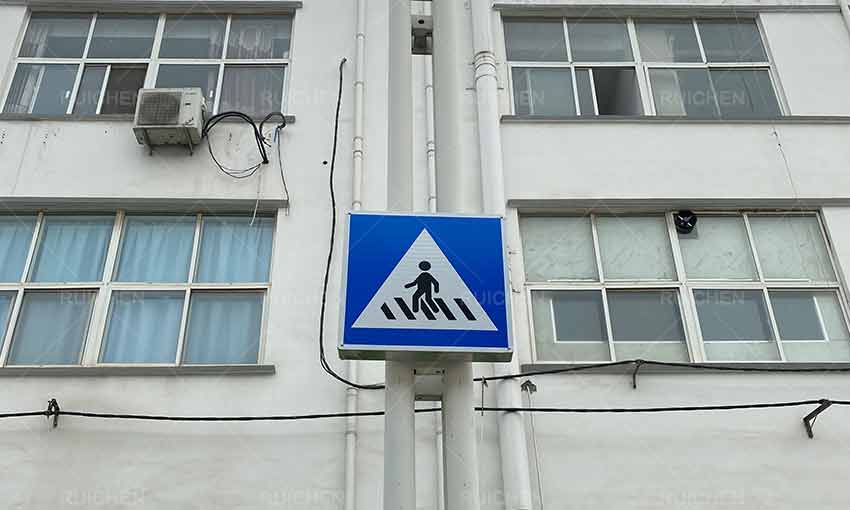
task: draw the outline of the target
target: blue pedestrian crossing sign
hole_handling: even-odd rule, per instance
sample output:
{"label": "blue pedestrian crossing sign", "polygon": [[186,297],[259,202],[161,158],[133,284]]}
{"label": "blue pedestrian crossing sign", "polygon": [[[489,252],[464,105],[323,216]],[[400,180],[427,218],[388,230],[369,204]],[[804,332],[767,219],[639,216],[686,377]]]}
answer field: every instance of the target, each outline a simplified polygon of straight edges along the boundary
{"label": "blue pedestrian crossing sign", "polygon": [[420,215],[357,212],[349,215],[343,287],[341,336],[339,352],[342,359],[462,359],[472,361],[510,361],[512,353],[508,284],[502,218],[493,216]]}

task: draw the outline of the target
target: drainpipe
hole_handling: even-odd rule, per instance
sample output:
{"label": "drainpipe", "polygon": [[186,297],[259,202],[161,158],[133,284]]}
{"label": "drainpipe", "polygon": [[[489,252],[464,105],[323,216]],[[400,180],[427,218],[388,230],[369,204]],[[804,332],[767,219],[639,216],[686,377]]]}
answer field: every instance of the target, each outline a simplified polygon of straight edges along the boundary
{"label": "drainpipe", "polygon": [[[474,81],[476,98],[482,189],[484,212],[506,216],[503,164],[496,59],[493,49],[491,19],[491,0],[472,0],[472,13],[474,64]],[[518,411],[499,414],[499,437],[505,504],[507,510],[530,510],[532,506],[530,474],[523,416]],[[497,391],[498,406],[512,408],[522,407],[521,390],[518,381],[509,379],[500,382]],[[514,354],[511,363],[494,363],[494,371],[496,376],[519,372],[518,354]]]}
{"label": "drainpipe", "polygon": [[843,19],[848,32],[850,32],[850,7],[847,0],[837,0],[841,13]]}
{"label": "drainpipe", "polygon": [[[363,167],[364,113],[365,33],[367,0],[357,0],[356,9],[356,34],[354,100],[353,178],[352,187],[352,210],[356,211],[362,208]],[[344,510],[355,510],[356,504],[357,417],[351,416],[346,420],[345,439],[345,465]],[[351,414],[358,412],[358,388],[348,387],[346,397],[346,411]],[[358,361],[350,360],[346,362],[347,378],[354,383],[358,383],[359,373]]]}
{"label": "drainpipe", "polygon": [[433,60],[429,57],[423,58],[424,66],[425,87],[426,129],[426,147],[428,182],[428,211],[432,213],[437,213],[436,157],[434,114]]}

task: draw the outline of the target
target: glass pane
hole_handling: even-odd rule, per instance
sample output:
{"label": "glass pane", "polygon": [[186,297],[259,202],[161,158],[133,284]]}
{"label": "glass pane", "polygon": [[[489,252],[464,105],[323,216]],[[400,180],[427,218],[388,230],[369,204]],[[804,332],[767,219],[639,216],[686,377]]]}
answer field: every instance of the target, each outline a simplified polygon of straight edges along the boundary
{"label": "glass pane", "polygon": [[624,341],[633,342],[670,341],[684,342],[685,337],[676,291],[641,291],[637,292],[623,291],[608,291],[608,302],[614,342]]}
{"label": "glass pane", "polygon": [[661,216],[627,216],[623,217],[605,216],[597,218],[597,227],[604,275],[606,279],[638,279],[671,280],[677,278],[665,218]]}
{"label": "glass pane", "polygon": [[98,15],[88,54],[88,58],[145,58],[150,57],[158,18],[154,16],[140,15]]}
{"label": "glass pane", "polygon": [[635,23],[641,57],[644,62],[703,62],[693,25],[689,19],[681,21],[639,21]]}
{"label": "glass pane", "polygon": [[19,64],[9,90],[4,109],[5,113],[12,113],[40,115],[62,115],[66,114],[78,68],[76,65],[70,65],[52,64],[48,65],[36,64]]}
{"label": "glass pane", "polygon": [[201,88],[206,99],[208,107],[212,107],[216,91],[219,69],[219,65],[159,65],[156,82],[156,87],[161,88],[173,88],[196,87]]}
{"label": "glass pane", "polygon": [[281,111],[282,107],[284,72],[284,67],[268,66],[239,66],[225,66],[220,106],[219,111],[239,111],[256,118],[261,118],[272,112]]}
{"label": "glass pane", "polygon": [[110,216],[44,216],[40,240],[30,277],[31,282],[92,282],[101,280],[109,240],[111,236],[114,218]]}
{"label": "glass pane", "polygon": [[95,292],[91,291],[64,291],[60,292],[25,292],[20,313],[14,334],[8,364],[13,365],[30,365],[79,364],[81,356],[82,348],[88,328]]}
{"label": "glass pane", "polygon": [[567,57],[563,21],[559,20],[511,20],[504,23],[507,57],[511,61],[566,61]]}
{"label": "glass pane", "polygon": [[117,291],[112,293],[109,321],[101,361],[107,363],[175,363],[184,297],[184,292],[159,292]]}
{"label": "glass pane", "polygon": [[649,76],[657,115],[676,116],[686,116],[696,118],[715,118],[719,116],[715,96],[709,78],[707,69],[649,69]]}
{"label": "glass pane", "polygon": [[695,229],[689,234],[678,234],[686,272],[690,279],[732,279],[755,280],[757,275],[749,240],[743,218],[739,216],[700,216]]}
{"label": "glass pane", "polygon": [[631,116],[643,114],[642,104],[634,68],[597,67],[592,69],[598,110],[599,115],[614,115]]}
{"label": "glass pane", "polygon": [[190,16],[168,15],[166,22],[160,52],[160,58],[195,58],[204,59],[213,58],[217,59],[222,57],[224,35],[226,24],[226,16],[188,15]]}
{"label": "glass pane", "polygon": [[538,115],[571,116],[576,115],[576,111],[572,85],[572,77],[569,69],[523,68],[512,68],[512,74],[515,109],[516,115]]}
{"label": "glass pane", "polygon": [[0,282],[20,282],[31,242],[36,218],[31,216],[6,216],[0,218]]}
{"label": "glass pane", "polygon": [[291,16],[255,15],[250,16],[240,15],[232,18],[228,43],[227,58],[234,59],[281,59],[289,57],[291,25]]}
{"label": "glass pane", "polygon": [[785,279],[835,282],[836,278],[829,257],[827,248],[817,218],[813,216],[750,216],[750,222],[758,255],[765,278],[770,279]]}
{"label": "glass pane", "polygon": [[86,65],[81,81],[75,102],[74,113],[80,115],[96,115],[97,109],[102,89],[103,80],[107,69],[107,65]]}
{"label": "glass pane", "polygon": [[633,57],[628,33],[625,22],[614,21],[572,20],[567,23],[573,62],[613,62],[632,61]]}
{"label": "glass pane", "polygon": [[24,57],[57,58],[79,58],[83,56],[84,48],[91,22],[91,15],[33,13],[22,44],[19,56]]}
{"label": "glass pane", "polygon": [[527,281],[567,280],[571,279],[594,280],[598,279],[596,260],[594,253],[590,217],[520,217],[520,225],[523,247],[523,256]]}
{"label": "glass pane", "polygon": [[143,88],[147,69],[147,65],[111,65],[101,109],[101,114],[135,114],[137,100],[139,89]]}
{"label": "glass pane", "polygon": [[16,298],[16,292],[0,292],[0,334],[0,338],[5,338],[6,330],[15,298]]}
{"label": "glass pane", "polygon": [[783,345],[785,356],[788,361],[813,362],[850,361],[850,337],[837,293],[833,291],[770,291],[770,297]]}
{"label": "glass pane", "polygon": [[244,364],[257,363],[258,357],[263,301],[263,293],[233,292],[195,292],[191,298],[184,362],[190,364]]}
{"label": "glass pane", "polygon": [[187,282],[192,251],[196,217],[164,216],[128,216],[125,221],[116,280],[126,282]]}
{"label": "glass pane", "polygon": [[257,217],[251,226],[251,218],[235,217],[218,217],[206,216],[203,221],[198,270],[195,278],[197,282],[267,282],[269,278],[269,270],[275,221],[271,217]]}
{"label": "glass pane", "polygon": [[593,88],[590,77],[590,69],[576,69],[575,74],[576,76],[577,88],[580,110],[582,116],[592,116],[596,115],[595,105],[595,101],[593,97]]}
{"label": "glass pane", "polygon": [[826,334],[820,315],[814,293],[802,291],[770,291],[770,297],[781,340],[826,340]]}
{"label": "glass pane", "polygon": [[774,92],[768,70],[751,70],[711,69],[710,74],[722,118],[753,118],[776,117],[780,115],[779,106]]}
{"label": "glass pane", "polygon": [[753,361],[780,360],[762,291],[758,290],[695,290],[694,294],[699,323],[704,341],[706,354],[710,361]]}
{"label": "glass pane", "polygon": [[698,26],[708,62],[767,62],[766,52],[762,43],[758,28],[754,20],[731,20],[729,21],[698,21]]}
{"label": "glass pane", "polygon": [[[600,291],[533,291],[531,295],[535,345],[537,358],[541,360],[582,362],[603,361],[611,361]],[[556,342],[556,323],[558,337]]]}

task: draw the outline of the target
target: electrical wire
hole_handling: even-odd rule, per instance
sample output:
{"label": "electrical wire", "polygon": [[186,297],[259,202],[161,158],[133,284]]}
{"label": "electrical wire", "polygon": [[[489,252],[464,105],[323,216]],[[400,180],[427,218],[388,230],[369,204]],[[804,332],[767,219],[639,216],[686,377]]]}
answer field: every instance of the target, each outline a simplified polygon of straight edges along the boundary
{"label": "electrical wire", "polygon": [[347,59],[343,58],[339,65],[339,82],[334,121],[332,151],[329,175],[329,190],[331,205],[331,221],[329,245],[324,275],[319,320],[319,327],[318,336],[320,364],[325,372],[338,381],[351,387],[366,390],[378,390],[386,388],[384,384],[361,384],[353,382],[340,375],[331,367],[326,358],[324,343],[324,327],[327,303],[327,295],[331,266],[333,258],[336,233],[336,225],[337,209],[334,184],[335,169],[338,143],[340,115],[343,88],[344,68]]}
{"label": "electrical wire", "polygon": [[[280,130],[286,127],[286,118],[281,112],[272,112],[263,119],[258,126],[252,118],[243,112],[233,111],[226,111],[213,116],[205,121],[201,136],[208,141],[207,148],[212,159],[222,173],[236,179],[244,179],[253,176],[262,165],[270,163],[266,148],[271,146],[263,133],[264,124],[274,117],[280,117],[281,121],[275,128],[275,136],[279,135]],[[251,166],[241,169],[230,168],[222,164],[215,155],[209,133],[221,120],[235,118],[246,122],[252,129],[257,146],[261,161]],[[280,162],[282,176],[282,166]]]}

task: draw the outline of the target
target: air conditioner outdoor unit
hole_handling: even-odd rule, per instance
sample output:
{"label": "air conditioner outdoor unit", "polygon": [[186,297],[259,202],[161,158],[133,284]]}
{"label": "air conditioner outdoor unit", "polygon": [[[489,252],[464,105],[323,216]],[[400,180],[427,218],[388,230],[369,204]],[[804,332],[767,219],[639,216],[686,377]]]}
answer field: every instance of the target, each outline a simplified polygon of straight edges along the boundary
{"label": "air conditioner outdoor unit", "polygon": [[187,145],[190,149],[200,143],[204,123],[205,107],[204,95],[200,88],[156,88],[152,89],[141,89],[139,93],[133,130],[138,143],[150,147],[161,145]]}

